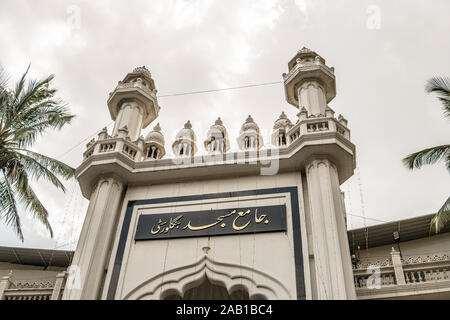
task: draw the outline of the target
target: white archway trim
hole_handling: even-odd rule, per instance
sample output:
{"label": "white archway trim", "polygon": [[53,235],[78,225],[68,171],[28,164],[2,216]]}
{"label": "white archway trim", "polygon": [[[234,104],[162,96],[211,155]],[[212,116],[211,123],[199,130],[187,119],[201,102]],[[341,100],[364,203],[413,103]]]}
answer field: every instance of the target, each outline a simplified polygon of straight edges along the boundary
{"label": "white archway trim", "polygon": [[169,295],[177,294],[183,297],[186,291],[198,285],[207,277],[212,283],[226,287],[230,295],[235,291],[243,288],[248,291],[250,298],[262,298],[271,300],[278,299],[292,299],[288,289],[281,282],[267,274],[249,267],[245,266],[214,261],[209,256],[205,255],[197,262],[192,264],[169,270],[147,280],[133,289],[122,298],[126,300],[155,299],[163,299]]}

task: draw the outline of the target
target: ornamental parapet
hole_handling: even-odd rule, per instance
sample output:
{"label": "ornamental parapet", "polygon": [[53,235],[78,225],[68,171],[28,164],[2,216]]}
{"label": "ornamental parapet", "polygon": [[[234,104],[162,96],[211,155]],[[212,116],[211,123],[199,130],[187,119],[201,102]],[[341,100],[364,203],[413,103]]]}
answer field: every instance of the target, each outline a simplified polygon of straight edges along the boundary
{"label": "ornamental parapet", "polygon": [[336,119],[332,114],[326,115],[317,115],[319,116],[310,115],[309,116],[305,109],[303,114],[302,111],[299,115],[299,122],[290,129],[287,133],[289,143],[291,143],[297,139],[301,136],[314,134],[315,135],[320,134],[326,132],[336,132],[344,137],[348,140],[350,140],[350,131],[347,127],[347,120],[341,116]]}
{"label": "ornamental parapet", "polygon": [[16,279],[14,273],[11,271],[9,275],[5,276],[0,279],[0,300],[60,300],[63,292],[66,279],[68,275],[67,272],[62,272],[55,275],[55,277],[46,279],[32,280]]}
{"label": "ornamental parapet", "polygon": [[450,292],[450,260],[447,254],[428,256],[416,256],[410,257],[396,261],[395,256],[399,252],[392,252],[390,259],[371,261],[366,261],[357,265],[353,270],[354,282],[358,299],[387,299],[425,294],[432,292]]}

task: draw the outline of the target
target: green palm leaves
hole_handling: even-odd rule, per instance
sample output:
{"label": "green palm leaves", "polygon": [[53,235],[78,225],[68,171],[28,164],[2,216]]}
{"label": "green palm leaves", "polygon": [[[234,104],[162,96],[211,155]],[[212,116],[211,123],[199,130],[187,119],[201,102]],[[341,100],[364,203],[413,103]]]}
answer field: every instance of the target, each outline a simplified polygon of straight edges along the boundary
{"label": "green palm leaves", "polygon": [[30,185],[30,180],[43,178],[49,181],[58,188],[65,191],[64,185],[58,178],[68,179],[74,177],[74,169],[59,161],[45,156],[29,149],[35,142],[38,136],[50,129],[60,129],[71,121],[74,116],[70,114],[69,110],[59,99],[55,98],[56,90],[50,87],[54,75],[40,80],[26,80],[29,67],[13,90],[7,88],[7,80],[2,69],[0,71],[0,219],[13,227],[19,238],[23,241],[23,237],[18,209],[20,205],[35,218],[43,223],[53,237],[53,232],[48,220],[48,212],[40,201]]}
{"label": "green palm leaves", "polygon": [[[412,154],[403,159],[403,162],[406,167],[410,169],[418,169],[425,165],[434,164],[441,160],[445,161],[446,168],[450,173],[450,144],[443,145],[425,149]],[[450,78],[445,77],[432,77],[427,83],[425,88],[428,93],[435,93],[442,104],[444,116],[450,119]],[[446,202],[438,212],[431,222],[431,229],[437,233],[450,219],[450,196]]]}

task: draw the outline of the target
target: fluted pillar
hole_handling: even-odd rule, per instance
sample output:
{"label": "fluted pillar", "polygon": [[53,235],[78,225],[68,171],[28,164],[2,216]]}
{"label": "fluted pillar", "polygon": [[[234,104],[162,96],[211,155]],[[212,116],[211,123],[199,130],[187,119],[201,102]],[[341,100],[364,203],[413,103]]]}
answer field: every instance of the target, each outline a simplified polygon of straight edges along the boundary
{"label": "fluted pillar", "polygon": [[5,291],[10,288],[9,287],[11,283],[10,280],[12,276],[12,271],[6,276],[2,276],[4,277],[0,278],[0,300],[5,300]]}
{"label": "fluted pillar", "polygon": [[396,251],[392,246],[391,257],[391,259],[394,270],[396,282],[397,285],[402,285],[406,284],[406,281],[403,269],[403,266],[401,258],[400,252]]}
{"label": "fluted pillar", "polygon": [[309,81],[304,83],[301,87],[298,88],[298,99],[300,108],[305,107],[310,115],[318,115],[320,114],[325,115],[326,101],[325,91],[323,87],[316,81]]}
{"label": "fluted pillar", "polygon": [[312,236],[314,263],[316,277],[317,299],[355,299],[356,297],[353,282],[353,277],[345,223],[344,210],[339,186],[338,173],[335,166],[328,159],[313,159],[306,167],[306,173],[307,181],[309,210],[312,229]]}
{"label": "fluted pillar", "polygon": [[82,299],[99,299],[105,278],[109,255],[116,229],[120,209],[122,204],[125,184],[117,178],[112,176],[107,176],[100,178],[92,194],[85,219],[71,267],[69,269],[69,275],[63,297],[63,299],[77,300]]}
{"label": "fluted pillar", "polygon": [[132,141],[136,141],[139,137],[141,133],[143,124],[143,111],[141,107],[138,102],[134,101],[129,101],[121,104],[117,117],[115,121],[115,125],[112,132],[112,135],[118,134],[119,130],[126,126],[128,130],[128,135]]}

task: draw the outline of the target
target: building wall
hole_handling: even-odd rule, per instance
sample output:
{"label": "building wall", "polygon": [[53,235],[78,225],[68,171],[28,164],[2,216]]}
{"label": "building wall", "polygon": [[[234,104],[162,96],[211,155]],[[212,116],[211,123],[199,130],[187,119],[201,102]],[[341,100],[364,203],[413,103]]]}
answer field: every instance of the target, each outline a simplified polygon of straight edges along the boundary
{"label": "building wall", "polygon": [[11,271],[13,279],[20,280],[27,280],[38,281],[44,279],[55,279],[57,274],[65,270],[65,268],[53,267],[48,267],[45,271],[42,266],[37,266],[17,264],[13,264],[5,262],[0,262],[0,278],[9,275]]}
{"label": "building wall", "polygon": [[[137,206],[134,210],[127,239],[115,299],[158,299],[169,293],[182,293],[199,281],[199,269],[204,268],[208,277],[229,288],[243,286],[252,294],[264,298],[297,299],[297,291],[292,219],[292,206],[291,199],[287,193],[276,193],[267,195],[254,195],[242,197],[177,202]],[[279,232],[187,238],[162,240],[133,241],[139,214],[166,213],[272,205],[286,204],[287,232]],[[107,297],[116,258],[116,252],[128,201],[217,193],[243,191],[285,187],[298,187],[298,203],[294,205],[299,207],[301,239],[301,257],[304,274],[303,286],[306,298],[311,296],[306,233],[300,173],[287,173],[273,176],[257,176],[161,185],[128,187],[120,216],[117,234],[111,255],[103,298]],[[267,286],[269,290],[255,288]]]}
{"label": "building wall", "polygon": [[[403,260],[405,260],[411,257],[417,257],[419,256],[424,258],[428,256],[432,257],[436,255],[441,256],[445,254],[450,255],[450,233],[443,233],[445,234],[440,234],[405,242],[400,242],[400,248]],[[396,251],[400,251],[396,243],[391,245],[387,245],[366,249],[360,249],[360,256],[361,262],[370,262],[375,263],[378,261],[384,261],[390,258],[390,254],[393,246]]]}

